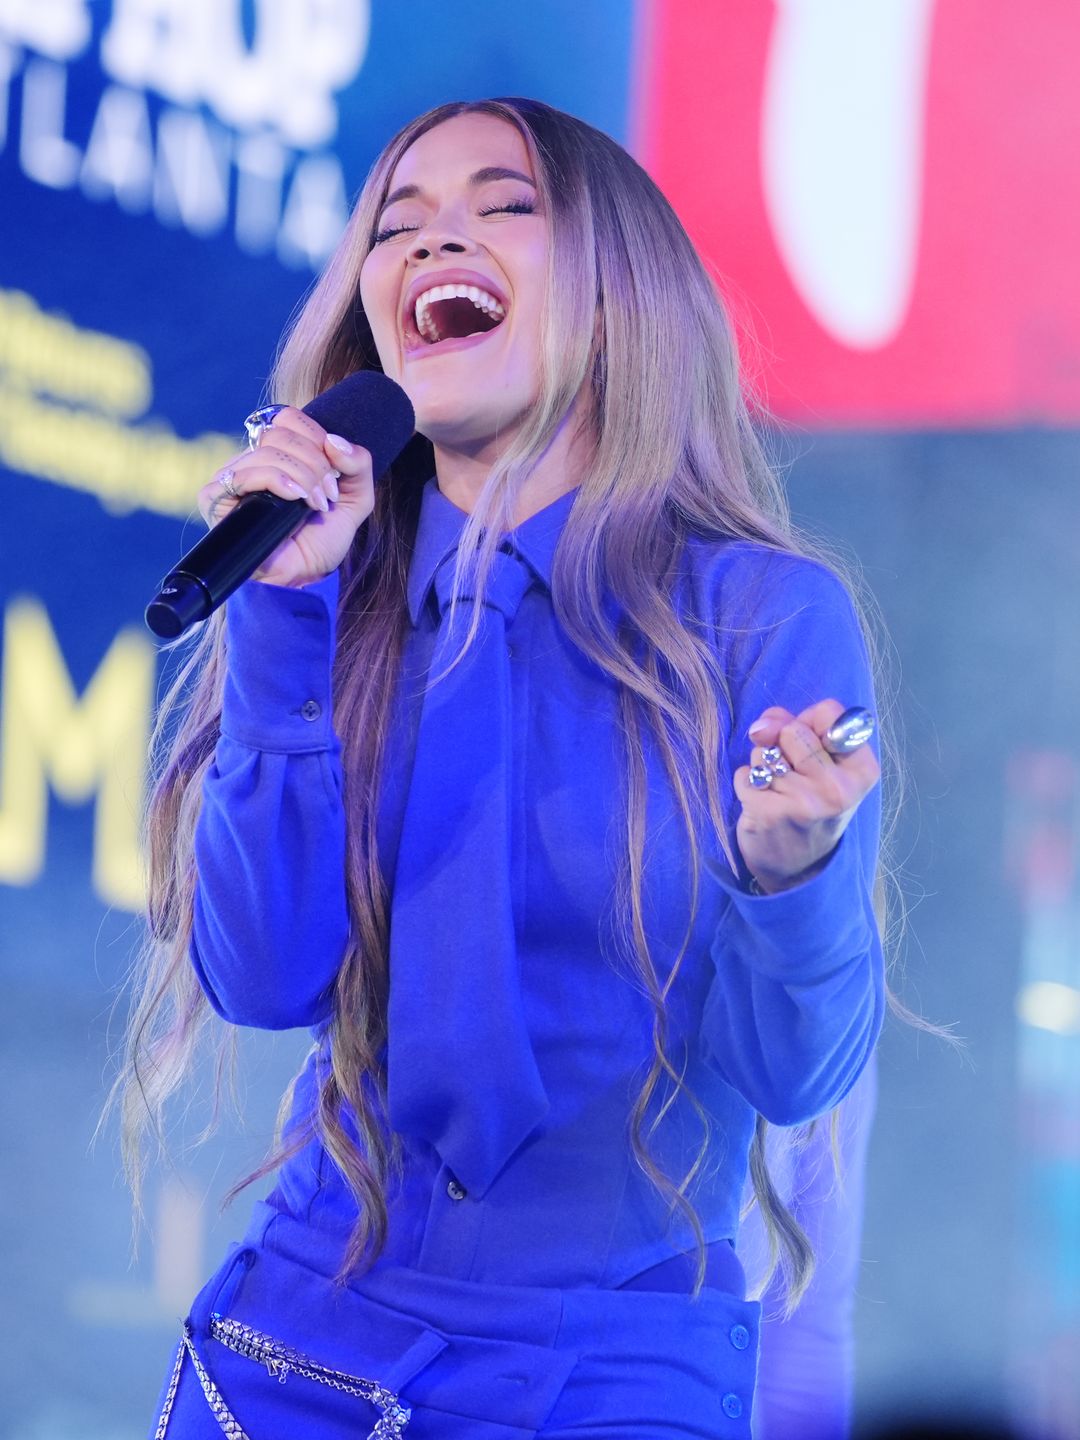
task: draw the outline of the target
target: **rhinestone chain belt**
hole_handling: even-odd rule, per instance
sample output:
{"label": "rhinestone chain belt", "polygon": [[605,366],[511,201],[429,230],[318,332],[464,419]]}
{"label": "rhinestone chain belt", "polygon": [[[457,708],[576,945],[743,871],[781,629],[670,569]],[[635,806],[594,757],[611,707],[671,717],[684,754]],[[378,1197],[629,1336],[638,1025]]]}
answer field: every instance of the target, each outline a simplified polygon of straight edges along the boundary
{"label": "rhinestone chain belt", "polygon": [[[210,1323],[210,1336],[231,1350],[265,1365],[270,1376],[283,1384],[291,1373],[369,1402],[379,1410],[380,1417],[366,1440],[400,1440],[411,1417],[411,1410],[401,1402],[395,1393],[375,1382],[324,1366],[279,1341],[235,1320],[214,1313]],[[190,1324],[186,1322],[153,1440],[165,1440],[185,1355],[190,1359],[210,1409],[225,1435],[231,1440],[250,1440],[234,1417],[204,1366],[196,1350]]]}

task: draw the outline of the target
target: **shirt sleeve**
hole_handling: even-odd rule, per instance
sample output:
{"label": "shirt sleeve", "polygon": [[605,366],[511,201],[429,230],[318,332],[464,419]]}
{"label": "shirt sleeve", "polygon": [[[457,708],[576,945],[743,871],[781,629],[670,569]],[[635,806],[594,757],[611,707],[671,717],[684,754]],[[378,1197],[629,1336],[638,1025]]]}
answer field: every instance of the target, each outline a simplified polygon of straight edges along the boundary
{"label": "shirt sleeve", "polygon": [[724,862],[709,867],[726,898],[712,945],[713,975],[703,1015],[703,1036],[709,1062],[766,1119],[778,1125],[800,1124],[832,1108],[851,1088],[872,1053],[884,1017],[883,953],[873,907],[881,819],[880,785],[866,796],[825,865],[814,877],[789,890],[765,897],[749,893],[749,873],[734,841],[738,807],[731,776],[750,756],[747,728],[769,705],[782,705],[795,714],[824,698],[875,709],[870,665],[857,616],[845,587],[825,566],[794,556],[775,556],[741,593],[752,622],[736,626],[739,638],[731,650],[731,722],[723,787],[729,809],[729,837],[740,868],[737,877]]}
{"label": "shirt sleeve", "polygon": [[301,590],[247,582],[227,601],[227,667],[220,740],[204,782],[202,807],[194,841],[197,874],[191,959],[213,1009],[233,1023],[270,1029],[319,1024],[329,1014],[331,990],[348,939],[349,921],[345,890],[345,828],[339,743],[332,729],[331,673],[335,634],[337,579],[336,574]]}

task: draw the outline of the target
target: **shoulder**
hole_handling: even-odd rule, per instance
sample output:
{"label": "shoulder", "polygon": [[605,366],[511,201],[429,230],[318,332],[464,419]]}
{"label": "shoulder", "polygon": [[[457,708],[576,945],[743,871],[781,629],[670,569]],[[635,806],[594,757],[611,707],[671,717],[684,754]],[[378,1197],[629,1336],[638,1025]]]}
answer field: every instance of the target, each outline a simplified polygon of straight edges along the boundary
{"label": "shoulder", "polygon": [[690,607],[691,617],[707,631],[718,645],[737,639],[753,648],[760,648],[779,627],[802,629],[838,628],[849,635],[862,632],[849,587],[832,568],[819,559],[744,539],[689,536],[686,541],[683,566],[684,600]]}
{"label": "shoulder", "polygon": [[686,542],[680,601],[682,620],[709,646],[724,682],[732,709],[731,724],[739,732],[768,706],[780,705],[796,714],[826,697],[876,710],[871,643],[849,587],[837,572],[819,559],[749,541],[693,538]]}

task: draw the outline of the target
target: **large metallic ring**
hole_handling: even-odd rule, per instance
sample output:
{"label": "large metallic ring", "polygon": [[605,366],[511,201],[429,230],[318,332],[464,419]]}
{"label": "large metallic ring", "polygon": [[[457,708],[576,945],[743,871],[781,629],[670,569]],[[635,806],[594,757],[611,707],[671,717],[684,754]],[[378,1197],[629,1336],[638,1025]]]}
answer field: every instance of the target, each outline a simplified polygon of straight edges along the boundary
{"label": "large metallic ring", "polygon": [[240,497],[240,493],[237,489],[235,483],[235,472],[232,468],[228,468],[221,473],[218,478],[218,482],[225,493],[235,499]]}
{"label": "large metallic ring", "polygon": [[286,407],[280,404],[273,404],[257,408],[247,416],[244,423],[248,438],[248,449],[255,449],[264,430],[271,425],[276,415]]}
{"label": "large metallic ring", "polygon": [[829,729],[823,738],[823,746],[828,753],[838,757],[852,753],[866,743],[873,736],[876,726],[876,719],[869,711],[861,707],[851,707],[844,711]]}
{"label": "large metallic ring", "polygon": [[774,772],[764,765],[755,765],[750,768],[749,775],[749,783],[754,788],[762,789],[770,787],[774,778]]}

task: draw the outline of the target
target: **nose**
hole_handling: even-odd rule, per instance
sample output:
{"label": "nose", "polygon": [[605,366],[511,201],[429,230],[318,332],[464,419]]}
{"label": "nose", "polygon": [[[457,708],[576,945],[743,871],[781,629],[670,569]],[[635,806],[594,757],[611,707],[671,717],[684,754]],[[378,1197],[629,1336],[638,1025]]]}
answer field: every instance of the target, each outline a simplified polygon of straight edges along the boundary
{"label": "nose", "polygon": [[410,260],[417,261],[425,260],[439,255],[464,254],[473,252],[476,248],[475,244],[466,238],[447,229],[428,226],[417,232],[410,247],[409,254]]}

